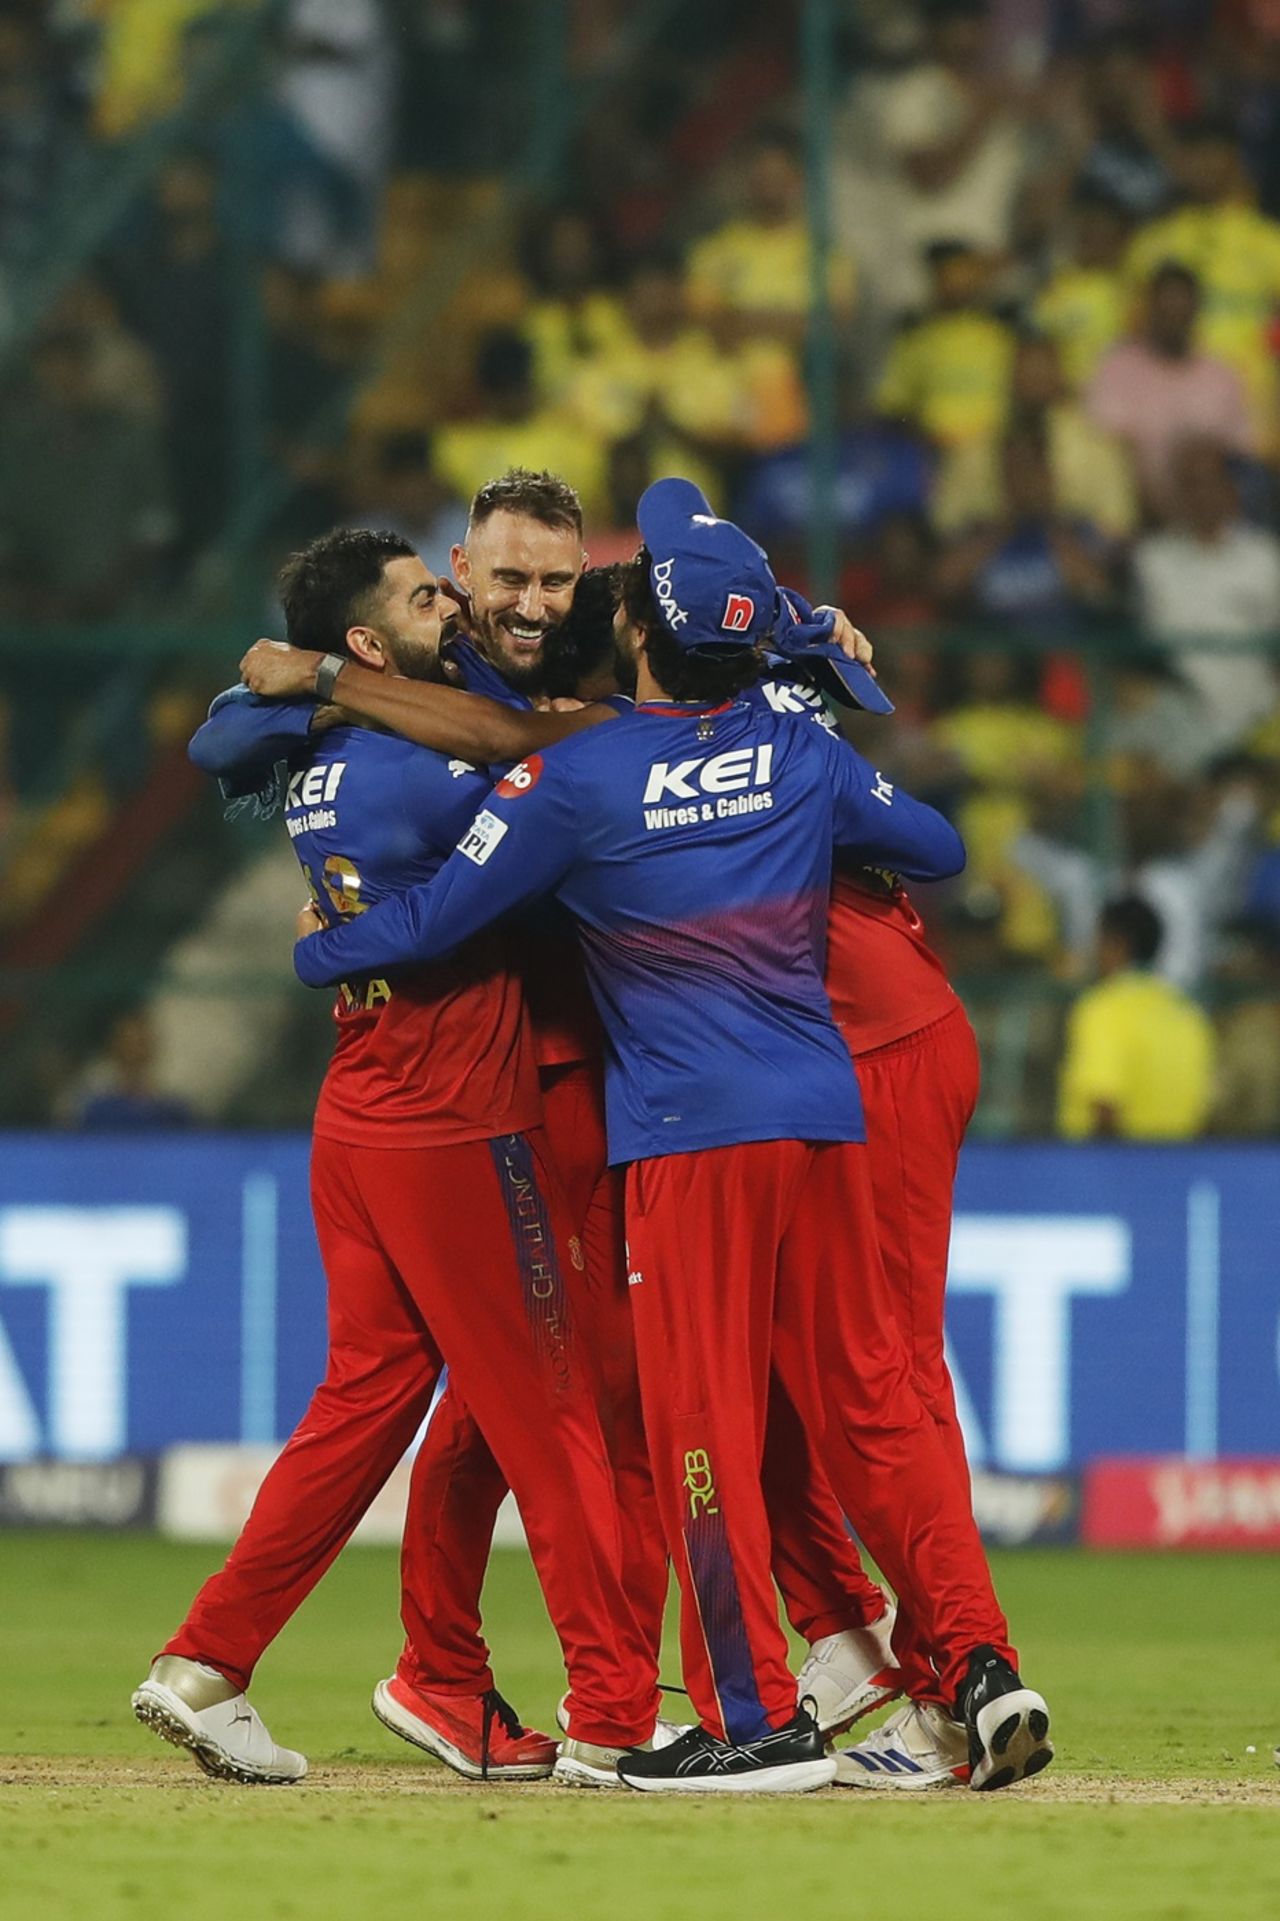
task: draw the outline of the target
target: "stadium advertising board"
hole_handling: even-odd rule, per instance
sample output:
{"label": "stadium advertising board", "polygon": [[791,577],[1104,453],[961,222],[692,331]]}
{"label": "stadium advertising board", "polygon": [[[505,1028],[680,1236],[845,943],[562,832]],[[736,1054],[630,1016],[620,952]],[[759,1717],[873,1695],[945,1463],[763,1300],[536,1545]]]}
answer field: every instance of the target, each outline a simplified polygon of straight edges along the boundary
{"label": "stadium advertising board", "polygon": [[[972,1146],[961,1166],[948,1339],[974,1467],[1039,1483],[1050,1525],[1062,1519],[1053,1481],[1102,1456],[1268,1457],[1280,1452],[1280,1149],[1266,1146],[1188,1150]],[[0,1461],[104,1461],[157,1454],[177,1443],[241,1443],[269,1448],[297,1419],[323,1364],[323,1288],[307,1197],[307,1143],[294,1137],[192,1136],[124,1140],[9,1136],[0,1160]]]}

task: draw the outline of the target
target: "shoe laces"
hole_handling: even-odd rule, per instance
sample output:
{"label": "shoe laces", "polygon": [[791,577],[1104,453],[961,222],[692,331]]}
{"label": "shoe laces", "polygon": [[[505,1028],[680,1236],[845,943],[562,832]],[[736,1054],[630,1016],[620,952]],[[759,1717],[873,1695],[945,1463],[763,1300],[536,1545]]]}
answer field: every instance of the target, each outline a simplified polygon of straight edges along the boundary
{"label": "shoe laces", "polygon": [[482,1693],[481,1778],[487,1781],[490,1756],[490,1736],[495,1719],[510,1738],[519,1739],[526,1731],[513,1708],[495,1688]]}

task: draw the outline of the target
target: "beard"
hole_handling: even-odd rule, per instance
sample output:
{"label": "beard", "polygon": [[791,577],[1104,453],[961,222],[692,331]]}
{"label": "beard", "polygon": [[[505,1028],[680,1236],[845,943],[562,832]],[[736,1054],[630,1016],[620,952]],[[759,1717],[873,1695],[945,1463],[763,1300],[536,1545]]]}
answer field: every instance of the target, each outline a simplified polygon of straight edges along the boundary
{"label": "beard", "polygon": [[417,641],[389,637],[386,642],[387,650],[396,673],[411,680],[442,685],[447,678],[439,647],[428,647]]}
{"label": "beard", "polygon": [[634,699],[637,691],[638,673],[637,661],[633,652],[629,652],[620,641],[616,641],[613,656],[613,671],[620,692]]}
{"label": "beard", "polygon": [[530,647],[517,647],[502,617],[482,617],[475,620],[472,640],[478,650],[514,691],[527,695],[540,694],[544,689],[547,670],[546,653],[546,639],[555,629],[551,625],[542,629],[542,640],[536,651]]}

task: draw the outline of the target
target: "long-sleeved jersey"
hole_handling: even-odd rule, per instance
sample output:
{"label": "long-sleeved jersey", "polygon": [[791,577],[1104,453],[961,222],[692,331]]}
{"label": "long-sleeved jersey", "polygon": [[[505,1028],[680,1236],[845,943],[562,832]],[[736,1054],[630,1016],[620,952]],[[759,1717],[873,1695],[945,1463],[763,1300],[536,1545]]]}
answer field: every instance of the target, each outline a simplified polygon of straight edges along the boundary
{"label": "long-sleeved jersey", "polygon": [[[586,984],[572,922],[560,905],[549,900],[535,909],[510,950],[522,973],[538,1065],[544,1069],[599,1059],[602,1046],[599,1024]],[[207,719],[190,743],[190,756],[205,772],[218,777],[228,798],[266,790],[274,767],[281,762],[294,769],[311,751],[310,724],[316,709],[311,700],[266,700],[238,686],[216,696]],[[529,709],[532,703],[505,682],[499,672],[466,641],[453,641],[447,652],[467,689],[516,708]]]}
{"label": "long-sleeved jersey", "polygon": [[607,1035],[606,1086],[611,1160],[618,1162],[760,1139],[863,1139],[861,1105],[847,1047],[835,1028],[821,978],[834,842],[909,877],[936,878],[958,871],[965,856],[958,835],[940,815],[896,790],[842,742],[762,703],[737,701],[712,709],[650,703],[524,763],[501,780],[436,879],[297,946],[296,971],[310,985],[379,972],[450,951],[478,929],[553,892],[578,921],[591,989]]}
{"label": "long-sleeved jersey", "polygon": [[[484,934],[454,956],[403,971],[392,985],[380,976],[341,982],[334,1011],[338,1042],[316,1106],[316,1134],[350,1143],[411,1147],[451,1144],[525,1130],[542,1117],[534,1054],[520,987],[499,934]],[[192,758],[208,771],[238,777],[284,758],[291,766],[284,806],[285,823],[319,912],[334,927],[366,913],[372,905],[427,880],[437,871],[490,789],[488,774],[389,735],[348,726],[310,737],[311,703],[266,702],[233,694],[221,696],[191,745]]]}
{"label": "long-sleeved jersey", "polygon": [[[914,1034],[950,1013],[958,1000],[941,963],[928,944],[923,923],[897,875],[867,872],[844,850],[836,854],[828,922],[825,982],[836,1022],[854,1058]],[[820,695],[806,683],[772,677],[752,687],[744,697],[775,712],[810,720],[837,738],[840,730]]]}

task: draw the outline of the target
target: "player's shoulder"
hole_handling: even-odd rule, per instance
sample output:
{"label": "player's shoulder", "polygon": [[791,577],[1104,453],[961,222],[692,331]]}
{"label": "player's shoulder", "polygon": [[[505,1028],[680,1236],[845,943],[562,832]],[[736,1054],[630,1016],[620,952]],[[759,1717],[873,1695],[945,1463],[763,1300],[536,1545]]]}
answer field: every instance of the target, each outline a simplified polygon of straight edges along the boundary
{"label": "player's shoulder", "polygon": [[819,692],[806,683],[780,675],[771,674],[763,678],[743,696],[750,705],[786,719],[810,721],[829,734],[838,734],[838,725]]}

